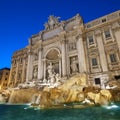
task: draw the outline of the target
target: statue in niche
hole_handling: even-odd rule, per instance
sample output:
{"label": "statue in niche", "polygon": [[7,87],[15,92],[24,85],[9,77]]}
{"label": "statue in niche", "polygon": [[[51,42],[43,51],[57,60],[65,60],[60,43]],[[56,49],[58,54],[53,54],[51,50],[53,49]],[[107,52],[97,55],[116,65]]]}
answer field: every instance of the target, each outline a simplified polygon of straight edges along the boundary
{"label": "statue in niche", "polygon": [[19,83],[20,82],[22,75],[22,71],[21,69],[18,73],[17,79]]}
{"label": "statue in niche", "polygon": [[52,16],[49,16],[48,20],[49,18],[48,23],[45,23],[45,29],[48,30],[52,29],[57,26],[59,22],[58,23],[59,17],[55,17],[51,15]]}
{"label": "statue in niche", "polygon": [[38,72],[37,67],[35,67],[33,73],[33,78],[36,79],[37,77]]}
{"label": "statue in niche", "polygon": [[61,79],[59,74],[55,72],[55,66],[50,62],[47,68],[48,76],[48,83],[53,83],[51,84],[59,83]]}
{"label": "statue in niche", "polygon": [[48,76],[50,76],[55,73],[54,68],[54,67],[51,62],[50,62],[47,68],[48,74]]}
{"label": "statue in niche", "polygon": [[79,72],[78,71],[78,66],[77,65],[78,63],[75,57],[73,57],[71,63],[70,67],[71,65],[72,74]]}
{"label": "statue in niche", "polygon": [[54,67],[51,62],[50,62],[47,68],[48,76],[48,82],[54,83],[56,81],[55,76],[56,73],[55,72]]}

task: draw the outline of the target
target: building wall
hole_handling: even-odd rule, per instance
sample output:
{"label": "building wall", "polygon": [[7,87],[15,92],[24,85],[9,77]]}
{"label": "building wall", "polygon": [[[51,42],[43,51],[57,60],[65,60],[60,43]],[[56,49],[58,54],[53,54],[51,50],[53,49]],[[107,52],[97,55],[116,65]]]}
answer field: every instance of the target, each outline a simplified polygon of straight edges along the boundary
{"label": "building wall", "polygon": [[104,87],[104,83],[115,78],[119,78],[120,74],[120,36],[120,11],[115,12],[85,24],[84,23],[81,16],[77,15],[65,21],[59,22],[58,17],[50,16],[48,21],[45,25],[45,30],[41,31],[37,34],[32,36],[29,40],[29,45],[25,48],[14,53],[12,60],[12,68],[9,82],[12,87],[20,83],[27,81],[45,81],[48,77],[48,71],[47,67],[49,66],[50,62],[54,65],[56,73],[59,73],[60,77],[65,79],[77,73],[87,73],[88,77],[88,83],[91,85],[96,85]]}
{"label": "building wall", "polygon": [[0,69],[0,89],[6,89],[7,88],[9,79],[10,69],[6,68],[2,68],[4,69]]}
{"label": "building wall", "polygon": [[9,87],[16,86],[20,83],[22,83],[26,81],[26,72],[27,68],[28,54],[27,56],[28,52],[27,47],[23,49],[15,52],[12,58],[12,63],[10,73],[9,83]]}

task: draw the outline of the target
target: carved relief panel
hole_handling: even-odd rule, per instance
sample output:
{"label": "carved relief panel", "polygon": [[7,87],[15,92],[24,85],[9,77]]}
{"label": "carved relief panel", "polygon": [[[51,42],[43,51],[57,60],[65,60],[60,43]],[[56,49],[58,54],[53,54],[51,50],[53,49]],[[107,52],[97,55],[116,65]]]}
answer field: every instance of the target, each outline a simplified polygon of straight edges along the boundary
{"label": "carved relief panel", "polygon": [[76,49],[76,42],[70,42],[68,45],[69,49],[68,47],[69,51],[77,50]]}

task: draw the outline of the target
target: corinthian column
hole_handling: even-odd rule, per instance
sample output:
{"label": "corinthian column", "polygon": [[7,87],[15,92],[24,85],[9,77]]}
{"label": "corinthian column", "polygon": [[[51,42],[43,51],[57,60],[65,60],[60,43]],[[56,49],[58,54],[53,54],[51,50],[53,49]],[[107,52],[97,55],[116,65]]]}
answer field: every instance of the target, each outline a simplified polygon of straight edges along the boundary
{"label": "corinthian column", "polygon": [[12,72],[13,67],[13,63],[12,63],[9,76],[9,80],[7,86],[9,86],[11,82],[12,76],[12,74],[13,70]]}
{"label": "corinthian column", "polygon": [[66,47],[65,42],[65,40],[62,40],[61,42],[62,46],[61,44],[62,54],[62,73],[63,77],[66,77],[66,50],[65,45]]}
{"label": "corinthian column", "polygon": [[59,56],[59,72],[60,78],[62,73],[61,66],[61,53]]}
{"label": "corinthian column", "polygon": [[15,80],[15,84],[17,82],[18,70],[18,66],[19,64],[17,59],[16,69]]}
{"label": "corinthian column", "polygon": [[108,71],[107,64],[107,60],[106,59],[105,52],[103,42],[101,32],[100,30],[96,30],[95,33],[97,41],[97,43],[100,55],[99,53],[100,57],[100,59],[103,72]]}
{"label": "corinthian column", "polygon": [[79,64],[79,71],[80,73],[85,72],[87,72],[86,65],[85,52],[84,45],[83,47],[83,42],[82,35],[78,35],[76,38],[77,40],[76,44],[77,44],[78,58]]}
{"label": "corinthian column", "polygon": [[43,60],[44,64],[44,80],[46,80],[46,59]]}
{"label": "corinthian column", "polygon": [[26,81],[28,81],[32,79],[32,73],[33,69],[32,62],[32,54],[30,50],[28,52],[28,59],[27,70]]}
{"label": "corinthian column", "polygon": [[42,80],[43,76],[43,67],[42,54],[42,47],[41,49],[40,47],[39,52],[38,65],[38,79],[41,80]]}
{"label": "corinthian column", "polygon": [[112,25],[112,29],[113,29],[116,40],[118,44],[119,50],[120,53],[120,26],[118,22],[117,22]]}
{"label": "corinthian column", "polygon": [[25,66],[26,68],[25,63],[25,59],[23,59],[23,63],[22,74],[22,82],[21,80],[22,84],[25,80],[24,81],[25,77]]}

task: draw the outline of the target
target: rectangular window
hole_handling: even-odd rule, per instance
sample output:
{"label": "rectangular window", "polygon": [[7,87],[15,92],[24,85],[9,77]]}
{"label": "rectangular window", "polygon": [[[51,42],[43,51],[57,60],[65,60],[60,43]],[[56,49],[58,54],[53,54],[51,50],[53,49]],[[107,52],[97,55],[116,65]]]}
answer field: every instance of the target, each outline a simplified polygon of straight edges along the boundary
{"label": "rectangular window", "polygon": [[117,54],[110,54],[110,57],[111,63],[117,62],[116,55]]}
{"label": "rectangular window", "polygon": [[103,21],[101,22],[106,22],[106,18],[105,18],[101,20]]}
{"label": "rectangular window", "polygon": [[114,76],[115,79],[118,80],[120,79],[120,75],[118,75]]}
{"label": "rectangular window", "polygon": [[95,78],[95,84],[101,84],[100,78]]}
{"label": "rectangular window", "polygon": [[87,28],[90,28],[91,26],[91,24],[89,24],[88,23]]}
{"label": "rectangular window", "polygon": [[94,41],[93,36],[90,36],[88,37],[89,41],[89,45],[94,44]]}
{"label": "rectangular window", "polygon": [[105,37],[106,39],[111,37],[110,31],[108,30],[107,30],[103,33],[105,33]]}
{"label": "rectangular window", "polygon": [[92,66],[97,66],[98,64],[97,63],[97,59],[96,58],[92,58]]}

